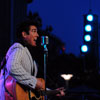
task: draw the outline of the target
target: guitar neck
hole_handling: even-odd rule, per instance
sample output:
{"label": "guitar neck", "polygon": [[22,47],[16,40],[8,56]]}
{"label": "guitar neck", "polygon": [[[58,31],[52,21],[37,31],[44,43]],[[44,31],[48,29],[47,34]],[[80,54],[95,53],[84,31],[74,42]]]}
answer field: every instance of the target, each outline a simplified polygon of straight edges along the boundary
{"label": "guitar neck", "polygon": [[47,90],[46,93],[46,95],[55,95],[61,92],[57,90]]}
{"label": "guitar neck", "polygon": [[[62,90],[47,90],[43,93],[46,95],[53,95],[60,94],[60,91]],[[63,91],[66,91],[66,89],[63,89]]]}

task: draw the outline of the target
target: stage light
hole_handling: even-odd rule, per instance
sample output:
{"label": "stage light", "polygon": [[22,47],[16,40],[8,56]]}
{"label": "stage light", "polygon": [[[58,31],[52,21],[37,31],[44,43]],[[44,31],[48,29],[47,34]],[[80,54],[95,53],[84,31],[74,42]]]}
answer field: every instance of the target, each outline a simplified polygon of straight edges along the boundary
{"label": "stage light", "polygon": [[91,21],[89,22],[93,21],[93,16],[94,15],[91,14],[87,15],[87,21]]}
{"label": "stage light", "polygon": [[61,77],[65,80],[66,84],[66,90],[68,90],[69,86],[69,82],[73,76],[73,74],[61,74]]}
{"label": "stage light", "polygon": [[88,34],[84,36],[84,40],[87,42],[91,41],[91,35]]}
{"label": "stage light", "polygon": [[73,76],[73,74],[61,74],[61,77],[65,79],[66,80],[70,80]]}
{"label": "stage light", "polygon": [[85,53],[86,52],[88,51],[88,46],[86,45],[82,45],[81,47],[81,51]]}
{"label": "stage light", "polygon": [[98,57],[99,53],[99,49],[98,51],[99,47],[98,34],[99,23],[98,25],[98,15],[92,13],[92,11],[87,12],[89,13],[83,15],[84,20],[83,27],[83,33],[84,31],[83,36],[83,45],[80,46],[80,50],[81,56],[83,60],[83,66],[85,70],[83,70],[88,72],[92,71],[90,72],[94,71],[98,71],[96,70],[99,69],[99,55]]}
{"label": "stage light", "polygon": [[92,26],[88,24],[89,25],[85,25],[85,31],[88,32],[92,31]]}

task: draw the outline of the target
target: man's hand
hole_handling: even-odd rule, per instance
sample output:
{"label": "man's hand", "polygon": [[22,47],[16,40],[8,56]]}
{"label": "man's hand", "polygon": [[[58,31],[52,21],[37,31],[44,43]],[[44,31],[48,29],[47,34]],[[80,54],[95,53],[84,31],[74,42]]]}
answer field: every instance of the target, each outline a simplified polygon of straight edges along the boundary
{"label": "man's hand", "polygon": [[37,78],[36,89],[38,90],[42,90],[43,88],[43,83],[38,79]]}
{"label": "man's hand", "polygon": [[55,89],[59,91],[59,93],[55,96],[65,96],[65,92],[63,91],[66,90],[62,87],[60,88]]}

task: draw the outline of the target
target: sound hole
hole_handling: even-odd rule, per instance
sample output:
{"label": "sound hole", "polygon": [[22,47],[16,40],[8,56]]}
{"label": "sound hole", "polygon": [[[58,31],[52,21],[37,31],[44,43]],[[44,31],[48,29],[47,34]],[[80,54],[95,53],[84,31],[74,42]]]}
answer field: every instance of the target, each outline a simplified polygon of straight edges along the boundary
{"label": "sound hole", "polygon": [[32,97],[32,100],[36,100],[36,98],[34,97]]}

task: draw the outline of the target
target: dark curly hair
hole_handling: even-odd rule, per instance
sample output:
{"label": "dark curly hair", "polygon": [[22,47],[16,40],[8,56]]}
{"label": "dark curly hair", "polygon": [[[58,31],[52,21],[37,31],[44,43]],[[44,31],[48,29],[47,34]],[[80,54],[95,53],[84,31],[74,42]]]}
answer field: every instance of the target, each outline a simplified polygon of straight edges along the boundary
{"label": "dark curly hair", "polygon": [[38,27],[38,24],[35,22],[31,20],[26,20],[17,25],[16,31],[16,35],[17,39],[21,39],[22,37],[22,33],[23,31],[27,33],[28,34],[29,34],[29,30],[31,25],[33,25],[37,27]]}

